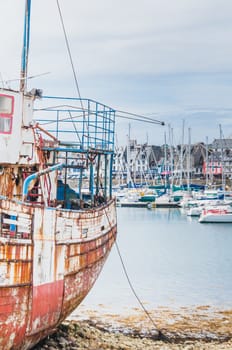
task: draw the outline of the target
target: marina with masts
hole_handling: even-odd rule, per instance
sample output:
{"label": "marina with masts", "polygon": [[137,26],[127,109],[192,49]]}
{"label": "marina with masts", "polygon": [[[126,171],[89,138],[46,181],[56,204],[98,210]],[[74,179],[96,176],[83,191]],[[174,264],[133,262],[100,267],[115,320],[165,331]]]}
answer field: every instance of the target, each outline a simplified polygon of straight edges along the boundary
{"label": "marina with masts", "polygon": [[185,125],[183,121],[182,134],[182,143],[174,147],[173,140],[173,129],[168,125],[168,143],[166,133],[164,133],[164,144],[161,146],[145,144],[138,144],[136,139],[131,139],[129,134],[126,147],[117,147],[113,164],[113,175],[114,193],[116,196],[118,205],[125,206],[137,206],[146,207],[149,202],[149,207],[176,207],[180,205],[180,200],[184,197],[189,197],[193,199],[197,197],[204,197],[204,191],[215,193],[217,198],[225,197],[230,200],[231,194],[232,164],[232,139],[224,139],[221,125],[219,125],[220,139],[214,139],[210,145],[207,137],[205,142],[199,142],[195,144],[191,144],[191,129],[188,127],[188,143],[184,144]]}

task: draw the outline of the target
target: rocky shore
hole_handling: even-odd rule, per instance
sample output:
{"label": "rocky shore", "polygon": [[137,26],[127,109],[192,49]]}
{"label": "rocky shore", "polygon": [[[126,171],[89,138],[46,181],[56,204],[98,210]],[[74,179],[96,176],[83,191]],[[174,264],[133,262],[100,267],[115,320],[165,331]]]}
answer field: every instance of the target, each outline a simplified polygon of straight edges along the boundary
{"label": "rocky shore", "polygon": [[217,311],[213,312],[206,306],[204,307],[199,307],[193,310],[182,309],[177,312],[163,308],[155,311],[157,325],[161,332],[159,333],[154,329],[143,314],[138,309],[133,316],[124,317],[117,315],[107,315],[104,319],[93,312],[89,311],[89,318],[84,320],[78,320],[70,319],[62,323],[55,333],[36,346],[33,350],[53,350],[57,349],[72,350],[79,350],[83,349],[94,350],[154,350],[158,349],[167,350],[175,350],[179,349],[190,350],[215,350],[232,349],[232,310]]}

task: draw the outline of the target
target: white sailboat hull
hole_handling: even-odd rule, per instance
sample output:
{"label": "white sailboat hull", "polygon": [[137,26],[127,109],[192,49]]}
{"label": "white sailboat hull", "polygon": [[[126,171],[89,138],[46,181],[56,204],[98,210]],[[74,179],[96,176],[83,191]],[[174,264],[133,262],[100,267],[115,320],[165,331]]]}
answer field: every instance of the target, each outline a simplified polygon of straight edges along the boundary
{"label": "white sailboat hull", "polygon": [[232,223],[232,213],[218,214],[209,213],[207,214],[202,214],[199,219],[199,222],[202,223]]}

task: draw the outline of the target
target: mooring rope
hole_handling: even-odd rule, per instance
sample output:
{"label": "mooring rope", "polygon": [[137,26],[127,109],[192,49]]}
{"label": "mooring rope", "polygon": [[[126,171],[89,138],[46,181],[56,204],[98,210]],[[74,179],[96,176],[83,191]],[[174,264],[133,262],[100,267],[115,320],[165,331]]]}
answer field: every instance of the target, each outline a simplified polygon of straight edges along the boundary
{"label": "mooring rope", "polygon": [[[132,283],[128,273],[127,270],[126,266],[122,257],[119,246],[117,242],[117,240],[115,240],[115,244],[118,255],[125,275],[131,290],[141,307],[144,312],[154,327],[158,334],[157,336],[157,340],[163,340],[163,341],[171,343],[171,339],[160,330],[157,326],[155,322],[139,297]],[[105,213],[110,226],[111,229],[112,227],[108,215],[105,208]]]}
{"label": "mooring rope", "polygon": [[141,307],[148,318],[151,322],[154,327],[158,333],[158,339],[161,340],[168,342],[171,342],[170,338],[168,336],[164,335],[162,331],[158,329],[158,328],[155,322],[139,297],[136,291],[135,290],[134,286],[133,286],[129,276],[124,262],[118,245],[117,241],[115,241],[115,245],[119,256],[122,267],[130,288]]}

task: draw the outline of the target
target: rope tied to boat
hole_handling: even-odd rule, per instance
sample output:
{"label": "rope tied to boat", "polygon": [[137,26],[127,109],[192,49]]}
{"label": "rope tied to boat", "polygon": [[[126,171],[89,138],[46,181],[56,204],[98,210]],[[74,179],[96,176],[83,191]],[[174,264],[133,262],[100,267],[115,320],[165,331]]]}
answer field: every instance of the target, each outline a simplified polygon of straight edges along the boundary
{"label": "rope tied to boat", "polygon": [[[154,327],[157,333],[155,339],[170,343],[173,341],[159,329],[156,324],[152,317],[148,311],[139,297],[132,283],[128,273],[127,270],[126,266],[122,257],[119,246],[116,240],[115,239],[115,244],[118,255],[125,275],[131,290],[141,307],[144,312]],[[104,209],[109,225],[112,228],[106,209]]]}

